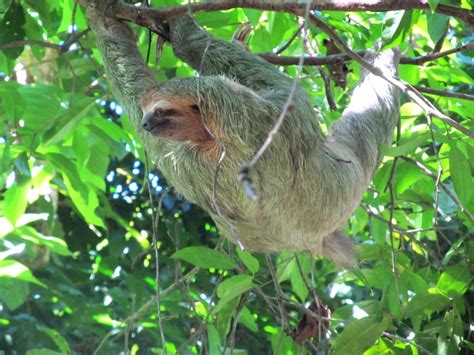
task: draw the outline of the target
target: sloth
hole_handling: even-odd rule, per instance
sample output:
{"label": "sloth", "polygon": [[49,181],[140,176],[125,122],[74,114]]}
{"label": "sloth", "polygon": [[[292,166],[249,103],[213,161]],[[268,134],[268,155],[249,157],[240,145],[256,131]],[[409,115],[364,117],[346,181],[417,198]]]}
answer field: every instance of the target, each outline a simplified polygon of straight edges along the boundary
{"label": "sloth", "polygon": [[[162,173],[179,193],[208,212],[224,237],[246,249],[257,252],[306,251],[329,258],[342,267],[353,266],[355,261],[353,242],[340,231],[358,205],[381,159],[380,146],[391,142],[394,128],[399,118],[399,90],[380,77],[365,71],[340,119],[334,123],[328,136],[323,133],[318,122],[318,117],[305,90],[298,85],[293,91],[291,107],[273,141],[250,172],[258,197],[256,201],[249,199],[237,177],[241,167],[250,160],[266,139],[282,111],[291,93],[294,80],[269,63],[245,50],[241,46],[214,38],[189,15],[169,19],[169,38],[175,54],[199,73],[197,77],[181,78],[158,83],[144,62],[137,48],[135,37],[127,25],[116,19],[105,17],[98,10],[88,9],[89,22],[96,34],[98,47],[103,57],[107,79],[120,103],[124,106],[148,153]],[[398,51],[392,49],[377,53],[370,53],[366,59],[385,74],[396,75],[399,57]]]}

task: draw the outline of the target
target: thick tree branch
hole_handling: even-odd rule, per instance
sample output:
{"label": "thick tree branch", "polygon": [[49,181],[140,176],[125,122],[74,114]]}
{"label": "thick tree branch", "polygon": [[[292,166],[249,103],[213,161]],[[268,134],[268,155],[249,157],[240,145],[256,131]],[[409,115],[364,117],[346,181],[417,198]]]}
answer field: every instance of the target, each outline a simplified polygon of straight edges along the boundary
{"label": "thick tree branch", "polygon": [[[203,11],[207,12],[225,10],[239,7],[273,11],[294,13],[296,11],[304,11],[307,5],[306,2],[299,1],[277,0],[215,0],[179,6],[160,8],[150,8],[138,7],[120,2],[115,2],[108,7],[107,12],[123,19],[129,20],[140,25],[148,27],[152,30],[156,30],[156,24],[172,17],[184,14],[190,10],[193,12]],[[367,0],[363,1],[359,0],[320,0],[311,4],[310,9],[321,11],[370,11],[379,12],[395,10],[429,9],[429,5],[427,0],[387,0],[371,1]],[[438,5],[436,9],[437,13],[455,17],[467,23],[469,26],[474,27],[474,15],[472,11],[464,9],[442,5]],[[108,1],[101,1],[98,5],[95,0],[76,0],[79,4],[100,6],[104,10],[107,6]]]}

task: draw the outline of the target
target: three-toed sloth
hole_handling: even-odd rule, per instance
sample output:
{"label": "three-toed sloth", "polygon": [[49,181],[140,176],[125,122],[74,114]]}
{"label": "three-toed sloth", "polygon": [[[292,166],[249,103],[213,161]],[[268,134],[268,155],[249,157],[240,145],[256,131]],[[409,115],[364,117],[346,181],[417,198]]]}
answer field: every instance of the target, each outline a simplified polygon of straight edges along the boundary
{"label": "three-toed sloth", "polygon": [[[240,167],[250,159],[261,146],[280,115],[292,89],[293,80],[275,67],[237,45],[216,39],[204,30],[188,14],[169,21],[171,44],[176,55],[199,72],[199,76],[157,83],[138,52],[134,36],[129,27],[116,19],[106,18],[98,11],[89,10],[89,21],[97,36],[98,47],[103,55],[107,77],[117,98],[124,106],[153,161],[178,192],[210,214],[225,237],[249,250],[262,252],[309,251],[314,255],[323,255],[344,266],[354,264],[354,248],[352,242],[339,231],[358,205],[381,159],[380,146],[389,143],[399,116],[399,91],[382,78],[364,71],[360,82],[354,91],[349,105],[326,137],[321,130],[316,114],[304,89],[297,85],[292,98],[292,105],[271,144],[250,172],[258,197],[257,201],[248,198],[237,178]],[[381,53],[369,55],[367,60],[387,74],[396,75],[399,56],[396,50],[388,50]],[[223,156],[217,176],[216,167]]]}

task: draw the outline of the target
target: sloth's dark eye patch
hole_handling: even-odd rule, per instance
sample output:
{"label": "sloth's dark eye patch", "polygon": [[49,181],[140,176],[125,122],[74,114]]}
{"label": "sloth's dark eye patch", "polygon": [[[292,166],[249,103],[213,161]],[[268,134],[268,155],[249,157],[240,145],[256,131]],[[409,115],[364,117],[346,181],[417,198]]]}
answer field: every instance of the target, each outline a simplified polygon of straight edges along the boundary
{"label": "sloth's dark eye patch", "polygon": [[154,114],[159,117],[171,117],[176,116],[180,113],[177,110],[173,109],[155,109]]}

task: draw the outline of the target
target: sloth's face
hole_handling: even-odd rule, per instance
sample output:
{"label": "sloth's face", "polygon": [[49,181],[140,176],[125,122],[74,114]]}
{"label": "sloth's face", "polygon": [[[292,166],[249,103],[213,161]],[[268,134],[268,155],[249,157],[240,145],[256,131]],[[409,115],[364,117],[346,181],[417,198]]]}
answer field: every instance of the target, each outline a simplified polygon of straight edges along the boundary
{"label": "sloth's face", "polygon": [[188,141],[198,143],[202,143],[209,140],[210,138],[202,122],[201,114],[197,105],[186,103],[173,103],[172,101],[163,99],[151,103],[143,108],[143,115],[142,124],[144,129],[151,134],[159,139],[177,141]]}

